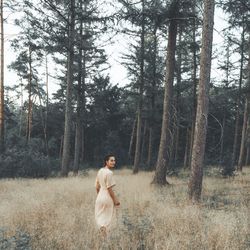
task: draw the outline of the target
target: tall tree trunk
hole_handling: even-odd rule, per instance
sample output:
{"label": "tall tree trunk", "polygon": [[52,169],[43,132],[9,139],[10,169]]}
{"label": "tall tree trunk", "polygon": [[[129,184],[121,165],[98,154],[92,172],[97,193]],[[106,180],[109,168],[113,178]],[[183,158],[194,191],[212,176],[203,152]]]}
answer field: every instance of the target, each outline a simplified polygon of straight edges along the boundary
{"label": "tall tree trunk", "polygon": [[38,91],[38,95],[40,106],[41,116],[41,120],[43,129],[44,139],[45,151],[48,157],[49,154],[48,149],[47,131],[46,130],[46,115],[45,113],[45,117],[44,117],[42,105],[42,99],[41,94],[39,90],[39,85],[37,80],[36,79],[36,83]]}
{"label": "tall tree trunk", "polygon": [[241,94],[242,85],[243,75],[244,55],[244,51],[245,33],[245,29],[244,26],[242,31],[241,38],[241,43],[240,47],[241,51],[240,68],[239,85],[237,97],[236,106],[236,111],[235,126],[234,137],[233,148],[231,164],[233,169],[235,165],[235,163],[237,160],[236,158],[238,145],[239,137],[239,128],[240,114]]}
{"label": "tall tree trunk", "polygon": [[248,98],[246,98],[245,102],[244,115],[242,128],[241,139],[240,151],[238,163],[237,167],[237,171],[242,171],[242,169],[243,167],[246,148],[246,139],[247,123],[248,117],[250,114],[249,110],[250,108],[250,104]]}
{"label": "tall tree trunk", "polygon": [[133,126],[130,138],[130,141],[128,154],[129,162],[132,158],[132,153],[134,142],[136,130],[137,119],[136,117],[133,123]]}
{"label": "tall tree trunk", "polygon": [[246,135],[246,153],[245,166],[248,166],[249,165],[250,149],[250,144],[249,146],[250,142],[250,116],[249,118],[250,114],[249,113],[248,118],[247,124]]}
{"label": "tall tree trunk", "polygon": [[[80,24],[80,28],[79,32],[80,38],[79,50],[78,71],[78,76],[77,97],[77,101],[76,116],[76,120],[75,141],[74,162],[74,175],[77,175],[79,170],[80,157],[82,142],[82,126],[83,128],[82,119],[82,105],[83,107],[82,100],[82,96],[81,98],[82,92],[82,69],[83,71],[82,62],[82,57],[83,53],[82,49],[83,43],[83,21],[81,16]],[[79,2],[80,8],[81,11],[82,9],[82,0],[80,0]]]}
{"label": "tall tree trunk", "polygon": [[204,0],[204,15],[202,33],[202,46],[201,50],[200,73],[197,109],[195,129],[193,148],[192,152],[191,169],[191,174],[189,184],[189,198],[194,202],[199,201],[201,196],[202,187],[203,171],[203,162],[204,158],[205,148],[207,129],[207,120],[209,101],[208,103],[211,66],[212,45],[213,35],[214,13],[214,0]]}
{"label": "tall tree trunk", "polygon": [[247,76],[246,91],[245,106],[243,123],[242,128],[241,144],[240,149],[240,153],[237,167],[237,171],[242,171],[242,170],[244,163],[244,157],[246,153],[247,131],[248,133],[247,128],[250,123],[250,36],[248,42],[249,55],[248,59]]}
{"label": "tall tree trunk", "polygon": [[184,159],[183,166],[184,168],[188,168],[189,164],[189,158],[188,158],[190,154],[189,153],[189,146],[190,142],[189,141],[191,138],[190,134],[190,130],[189,127],[187,127],[186,132],[186,141],[185,148]]}
{"label": "tall tree trunk", "polygon": [[224,142],[224,137],[225,131],[224,133],[225,127],[225,121],[226,119],[225,114],[223,115],[222,128],[221,140],[220,147],[220,158],[219,162],[220,160],[220,165],[224,164],[223,163],[223,158]]}
{"label": "tall tree trunk", "polygon": [[146,119],[145,119],[144,123],[143,134],[142,139],[141,154],[141,160],[139,161],[144,162],[145,151],[146,145],[146,139],[147,141],[146,135],[147,137],[148,123]]}
{"label": "tall tree trunk", "polygon": [[156,18],[154,25],[154,29],[153,34],[154,42],[153,47],[154,45],[154,51],[152,65],[153,63],[153,77],[152,81],[151,100],[151,118],[149,124],[149,133],[148,146],[148,150],[147,165],[151,170],[152,158],[153,140],[154,136],[155,118],[155,99],[156,85],[157,71],[156,73],[157,47],[157,28],[158,30],[157,24],[157,20]]}
{"label": "tall tree trunk", "polygon": [[5,149],[4,136],[4,93],[4,30],[3,21],[4,23],[3,16],[3,0],[1,0],[0,3],[0,33],[1,37],[0,48],[0,91],[1,95],[0,100],[0,153],[3,153]]}
{"label": "tall tree trunk", "polygon": [[180,100],[180,91],[182,68],[182,53],[181,49],[182,35],[182,31],[180,27],[179,28],[179,33],[178,37],[179,49],[177,53],[177,74],[176,93],[176,124],[175,128],[174,145],[175,145],[174,150],[174,165],[176,166],[178,159],[179,140],[179,135],[180,117],[180,108],[179,104]]}
{"label": "tall tree trunk", "polygon": [[32,52],[30,46],[29,48],[29,68],[28,85],[28,114],[27,121],[26,138],[26,144],[28,144],[30,140],[31,135],[32,119],[32,105],[33,107],[32,100],[31,86],[32,84]]}
{"label": "tall tree trunk", "polygon": [[45,121],[45,130],[44,128],[45,132],[44,131],[46,139],[46,141],[45,139],[46,143],[47,154],[49,157],[49,153],[48,138],[48,116],[49,100],[49,80],[48,63],[48,57],[46,54],[46,104]]}
{"label": "tall tree trunk", "polygon": [[20,90],[20,100],[21,98],[20,103],[20,124],[19,131],[19,135],[20,137],[22,133],[22,129],[23,115],[23,84],[21,79]]}
{"label": "tall tree trunk", "polygon": [[71,0],[70,3],[70,16],[69,35],[68,54],[68,58],[67,63],[68,61],[67,70],[67,84],[66,101],[65,120],[64,133],[63,150],[62,161],[61,170],[61,174],[62,176],[66,176],[68,175],[70,160],[70,145],[71,129],[72,123],[71,125],[72,109],[72,99],[73,77],[74,47],[75,19],[75,0]]}
{"label": "tall tree trunk", "polygon": [[81,147],[81,151],[80,162],[83,163],[84,162],[85,148],[85,133],[84,124],[82,127],[82,136]]}
{"label": "tall tree trunk", "polygon": [[193,4],[192,9],[193,7],[193,14],[195,17],[193,20],[194,21],[192,33],[193,45],[193,76],[192,74],[193,82],[193,100],[192,117],[191,128],[189,149],[189,153],[188,160],[189,158],[188,166],[191,166],[192,152],[192,150],[194,139],[195,122],[196,118],[197,99],[197,75],[197,65],[196,44],[196,33],[197,27],[196,22],[196,1],[194,1]]}
{"label": "tall tree trunk", "polygon": [[[82,137],[81,144],[81,155],[80,162],[84,163],[82,162],[84,161],[85,145],[85,133],[86,115],[86,50],[84,50],[83,53],[83,57],[82,68],[83,66],[82,74],[83,72],[82,79],[82,91],[81,96],[82,112],[82,116],[84,117],[81,117],[82,121],[82,130],[81,139]],[[85,7],[85,14],[86,12],[87,6],[87,2],[86,1],[84,5]],[[86,31],[86,26],[85,29]]]}
{"label": "tall tree trunk", "polygon": [[[170,124],[171,116],[172,94],[173,82],[174,78],[175,60],[176,39],[177,33],[177,23],[176,19],[172,18],[170,22],[168,33],[168,40],[167,53],[166,64],[167,62],[166,69],[165,88],[164,97],[163,110],[162,123],[160,143],[155,174],[152,183],[163,185],[167,184],[166,178],[167,166],[169,155],[167,144],[170,140]],[[178,5],[177,5],[175,10],[178,11]],[[174,0],[174,4],[176,3]],[[178,0],[177,3],[178,4]]]}
{"label": "tall tree trunk", "polygon": [[245,166],[248,166],[249,164],[250,151],[250,147],[248,144],[246,150],[246,155]]}
{"label": "tall tree trunk", "polygon": [[148,146],[148,152],[147,165],[149,169],[152,169],[152,165],[151,167],[152,161],[152,153],[153,145],[154,131],[153,127],[150,127],[149,132],[149,137],[148,141],[149,139]]}
{"label": "tall tree trunk", "polygon": [[62,159],[63,149],[63,134],[60,139],[60,143],[59,156],[60,161]]}
{"label": "tall tree trunk", "polygon": [[137,124],[136,143],[135,155],[134,159],[133,172],[134,174],[138,173],[139,169],[140,160],[141,144],[141,137],[142,117],[143,98],[144,82],[144,46],[145,37],[144,39],[145,33],[145,17],[144,12],[145,0],[142,0],[142,16],[141,43],[140,63],[140,80],[139,93],[139,97],[137,113]]}

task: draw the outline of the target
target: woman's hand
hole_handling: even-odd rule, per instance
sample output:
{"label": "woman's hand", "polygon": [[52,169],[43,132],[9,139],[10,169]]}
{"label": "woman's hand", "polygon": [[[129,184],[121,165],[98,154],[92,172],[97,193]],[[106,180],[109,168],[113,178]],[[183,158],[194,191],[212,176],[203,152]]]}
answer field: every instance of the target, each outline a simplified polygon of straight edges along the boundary
{"label": "woman's hand", "polygon": [[120,203],[117,199],[114,203],[115,206],[119,206],[120,204]]}

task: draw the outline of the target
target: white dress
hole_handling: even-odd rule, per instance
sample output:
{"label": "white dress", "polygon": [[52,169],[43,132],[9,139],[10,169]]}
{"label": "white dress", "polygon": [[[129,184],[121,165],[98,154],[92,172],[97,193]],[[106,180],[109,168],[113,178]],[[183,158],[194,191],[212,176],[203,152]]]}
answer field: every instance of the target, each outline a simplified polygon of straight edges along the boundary
{"label": "white dress", "polygon": [[112,187],[116,184],[113,177],[113,172],[109,169],[107,167],[103,167],[98,171],[95,183],[96,188],[99,184],[100,186],[100,190],[97,196],[95,204],[95,217],[96,223],[99,229],[102,227],[109,229],[111,224],[112,219],[114,214],[114,203],[109,193],[108,188]]}

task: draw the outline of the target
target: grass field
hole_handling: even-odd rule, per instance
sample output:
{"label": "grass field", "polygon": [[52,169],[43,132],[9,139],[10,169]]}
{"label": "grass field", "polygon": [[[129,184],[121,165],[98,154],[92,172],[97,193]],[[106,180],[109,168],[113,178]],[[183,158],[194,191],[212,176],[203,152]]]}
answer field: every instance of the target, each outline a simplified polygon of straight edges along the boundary
{"label": "grass field", "polygon": [[29,236],[31,249],[63,249],[67,250],[76,249],[158,249],[166,250],[199,249],[197,250],[228,249],[237,250],[250,249],[250,169],[245,169],[243,174],[229,179],[225,179],[211,175],[204,177],[202,200],[201,205],[192,205],[187,199],[187,188],[188,176],[184,171],[179,177],[172,177],[167,180],[173,185],[160,188],[150,185],[153,172],[141,172],[136,175],[132,175],[130,170],[114,170],[115,179],[117,184],[115,190],[119,197],[121,204],[120,208],[116,209],[113,230],[109,236],[108,240],[104,245],[94,223],[94,206],[96,195],[94,184],[96,171],[90,169],[87,176],[81,175],[76,177],[44,179],[14,179],[0,181],[0,227],[5,229],[4,236],[7,239],[11,237],[19,230]]}

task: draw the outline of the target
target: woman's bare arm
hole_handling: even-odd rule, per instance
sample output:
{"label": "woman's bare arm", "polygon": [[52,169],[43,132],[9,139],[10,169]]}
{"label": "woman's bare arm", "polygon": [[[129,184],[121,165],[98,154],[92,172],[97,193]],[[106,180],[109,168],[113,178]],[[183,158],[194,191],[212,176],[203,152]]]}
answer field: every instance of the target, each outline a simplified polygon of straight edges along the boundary
{"label": "woman's bare arm", "polygon": [[117,198],[116,195],[115,196],[113,189],[112,191],[112,187],[109,187],[108,190],[111,197],[113,201],[115,206],[119,206],[120,204],[120,203]]}
{"label": "woman's bare arm", "polygon": [[97,195],[99,193],[100,189],[100,185],[101,184],[97,183],[96,188]]}

